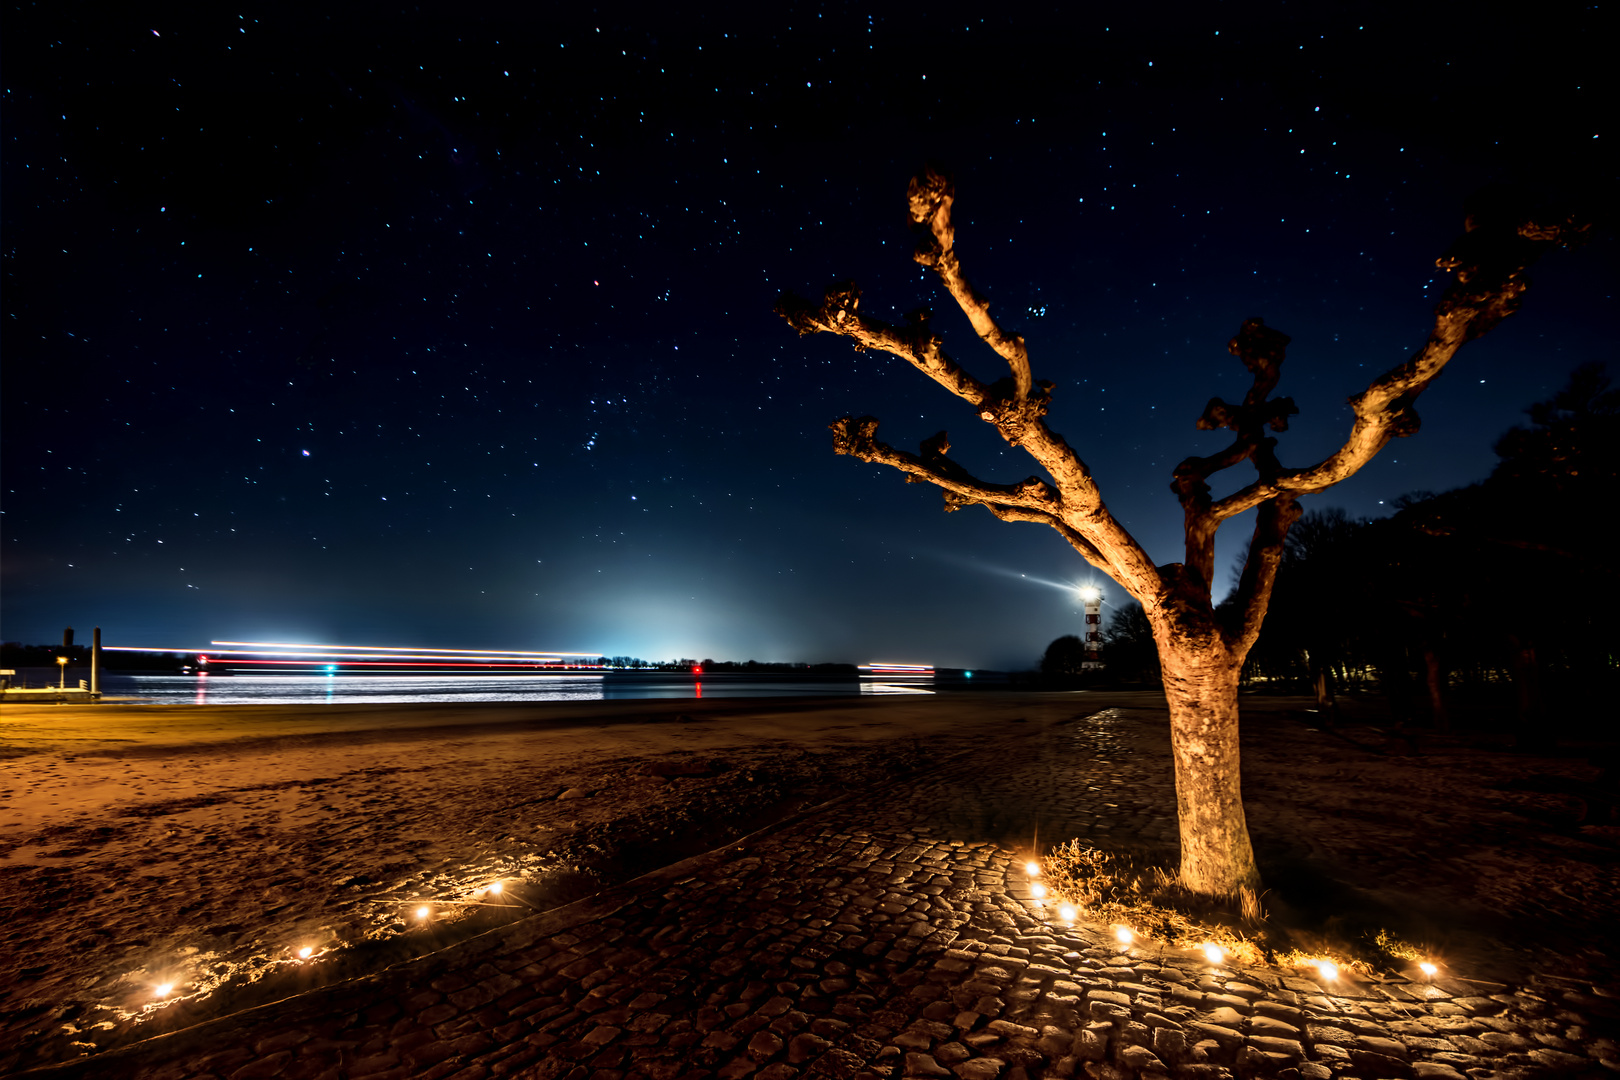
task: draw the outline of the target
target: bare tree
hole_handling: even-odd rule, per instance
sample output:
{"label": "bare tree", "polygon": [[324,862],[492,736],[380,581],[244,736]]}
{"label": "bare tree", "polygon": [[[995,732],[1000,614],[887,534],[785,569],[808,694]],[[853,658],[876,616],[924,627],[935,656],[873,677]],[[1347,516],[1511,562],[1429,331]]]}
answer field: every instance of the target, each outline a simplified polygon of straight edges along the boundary
{"label": "bare tree", "polygon": [[[946,432],[927,438],[915,455],[877,440],[875,417],[842,418],[832,425],[835,452],[888,465],[943,490],[946,511],[981,504],[1001,520],[1044,524],[1057,530],[1087,562],[1106,573],[1142,604],[1158,647],[1170,713],[1180,832],[1182,883],[1201,894],[1226,895],[1260,886],[1239,790],[1238,678],[1265,614],[1288,528],[1299,515],[1298,498],[1325,489],[1359,471],[1390,439],[1415,434],[1419,423],[1412,403],[1464,343],[1484,333],[1515,310],[1527,285],[1524,269],[1545,250],[1585,234],[1569,220],[1539,224],[1501,193],[1475,201],[1462,236],[1436,264],[1454,277],[1438,305],[1430,338],[1417,353],[1350,400],[1356,418],[1343,445],[1323,461],[1302,469],[1284,469],[1264,428],[1282,432],[1297,409],[1289,398],[1272,398],[1289,338],[1256,318],[1246,320],[1228,346],[1254,378],[1238,405],[1212,397],[1196,425],[1201,429],[1229,428],[1235,437],[1227,448],[1207,457],[1189,457],[1175,468],[1171,487],[1183,506],[1186,561],[1156,566],[1136,539],[1110,514],[1085,462],[1045,421],[1054,384],[1033,379],[1025,340],[1002,329],[962,270],[952,220],[954,186],[950,176],[930,166],[911,181],[907,194],[917,262],[933,270],[980,337],[1010,365],[1010,376],[988,384],[972,376],[947,354],[923,307],[898,326],[861,314],[859,288],[849,280],[831,285],[819,304],[784,292],[774,310],[802,335],[824,331],[850,337],[858,350],[882,350],[902,357],[968,404],[1012,446],[1023,449],[1045,473],[1009,485],[983,481],[949,458]],[[1222,522],[1249,509],[1259,509],[1235,604],[1218,615],[1212,602],[1215,533]],[[1208,477],[1245,461],[1253,463],[1256,479],[1223,499],[1211,499]]]}

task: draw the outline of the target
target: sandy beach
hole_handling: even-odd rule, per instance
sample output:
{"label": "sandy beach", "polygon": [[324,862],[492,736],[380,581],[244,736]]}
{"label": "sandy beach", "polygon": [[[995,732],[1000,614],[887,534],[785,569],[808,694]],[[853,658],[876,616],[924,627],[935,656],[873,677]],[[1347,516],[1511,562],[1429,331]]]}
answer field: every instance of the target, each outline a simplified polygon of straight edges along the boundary
{"label": "sandy beach", "polygon": [[[1126,707],[1142,749],[1117,766],[1121,794],[1160,815],[1157,828],[1088,839],[1173,860],[1173,793],[1160,696],[1145,694],[984,694],[873,700],[665,701],[453,706],[6,707],[0,715],[0,900],[11,914],[0,957],[0,1072],[64,1061],[427,952],[716,846],[829,799],[961,756],[1009,724],[1054,725],[1107,708]],[[1374,726],[1317,731],[1299,699],[1256,699],[1245,709],[1245,786],[1251,826],[1279,910],[1301,918],[1376,910],[1429,933],[1487,977],[1510,977],[1553,967],[1612,981],[1612,897],[1620,894],[1620,825],[1594,816],[1579,792],[1599,775],[1587,752],[1533,759],[1455,738],[1394,745]],[[167,985],[180,1003],[155,1009],[154,987]]]}

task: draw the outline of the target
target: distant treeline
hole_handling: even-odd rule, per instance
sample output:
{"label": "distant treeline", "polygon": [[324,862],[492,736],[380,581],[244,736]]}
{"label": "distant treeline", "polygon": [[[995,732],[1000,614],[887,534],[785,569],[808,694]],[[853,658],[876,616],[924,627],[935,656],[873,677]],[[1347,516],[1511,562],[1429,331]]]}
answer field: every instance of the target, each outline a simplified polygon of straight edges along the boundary
{"label": "distant treeline", "polygon": [[[27,645],[17,642],[0,643],[0,668],[55,668],[58,657],[67,656],[71,667],[88,667],[91,661],[89,644],[76,644],[65,647],[59,645]],[[195,656],[191,654],[169,653],[141,653],[103,650],[100,663],[105,671],[178,671],[181,667],[195,663]]]}

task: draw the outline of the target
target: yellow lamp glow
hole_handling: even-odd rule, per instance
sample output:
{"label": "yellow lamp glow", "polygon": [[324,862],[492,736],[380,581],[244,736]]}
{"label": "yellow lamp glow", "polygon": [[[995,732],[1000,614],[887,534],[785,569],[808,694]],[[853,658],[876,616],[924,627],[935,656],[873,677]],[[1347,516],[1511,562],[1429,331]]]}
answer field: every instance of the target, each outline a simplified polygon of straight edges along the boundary
{"label": "yellow lamp glow", "polygon": [[1121,944],[1128,945],[1134,941],[1135,935],[1128,927],[1120,926],[1115,929],[1115,935],[1117,939]]}
{"label": "yellow lamp glow", "polygon": [[489,887],[489,891],[498,895],[502,893],[504,889],[504,884],[498,881],[493,883]]}
{"label": "yellow lamp glow", "polygon": [[1437,972],[1437,966],[1429,962],[1423,962],[1419,965],[1421,971],[1427,976],[1432,978]]}
{"label": "yellow lamp glow", "polygon": [[1338,970],[1335,964],[1328,961],[1318,961],[1316,964],[1317,969],[1322,978],[1330,981],[1338,979]]}
{"label": "yellow lamp glow", "polygon": [[1041,875],[1041,869],[1038,863],[1034,862],[1027,862],[1024,867],[1026,875],[1032,877]]}
{"label": "yellow lamp glow", "polygon": [[1203,951],[1209,963],[1218,965],[1224,961],[1225,953],[1221,947],[1213,943],[1206,943],[1203,947]]}
{"label": "yellow lamp glow", "polygon": [[301,958],[307,958],[313,953],[313,948],[309,946],[303,946],[298,951],[298,956]]}
{"label": "yellow lamp glow", "polygon": [[1078,912],[1074,906],[1065,904],[1059,908],[1060,919],[1065,922],[1072,923],[1077,917]]}
{"label": "yellow lamp glow", "polygon": [[154,993],[156,997],[161,998],[167,997],[173,989],[173,984],[167,983],[159,984],[154,987]]}
{"label": "yellow lamp glow", "polygon": [[430,913],[430,909],[426,906],[421,906],[416,909],[415,915],[418,919],[425,920],[427,919]]}
{"label": "yellow lamp glow", "polygon": [[1031,886],[1031,892],[1034,897],[1038,899],[1043,898],[1047,895],[1047,890],[1045,886],[1037,883]]}

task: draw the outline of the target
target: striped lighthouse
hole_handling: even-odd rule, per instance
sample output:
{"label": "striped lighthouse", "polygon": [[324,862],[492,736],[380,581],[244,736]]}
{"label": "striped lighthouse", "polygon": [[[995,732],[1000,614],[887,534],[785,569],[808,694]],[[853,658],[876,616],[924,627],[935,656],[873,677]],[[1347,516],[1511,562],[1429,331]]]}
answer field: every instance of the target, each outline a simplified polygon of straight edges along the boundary
{"label": "striped lighthouse", "polygon": [[1086,632],[1084,636],[1084,659],[1082,663],[1082,670],[1094,670],[1102,667],[1101,652],[1102,648],[1101,619],[1101,591],[1093,586],[1083,586],[1077,591],[1084,604]]}

